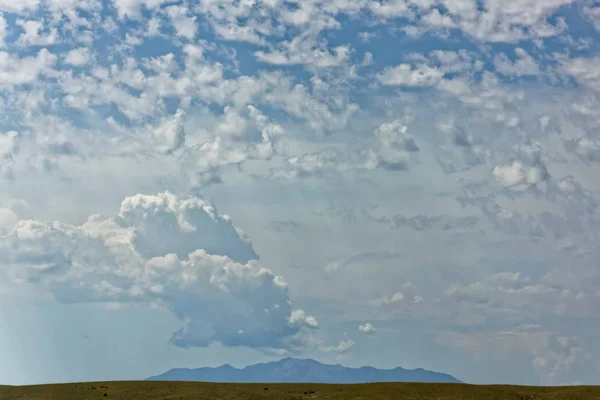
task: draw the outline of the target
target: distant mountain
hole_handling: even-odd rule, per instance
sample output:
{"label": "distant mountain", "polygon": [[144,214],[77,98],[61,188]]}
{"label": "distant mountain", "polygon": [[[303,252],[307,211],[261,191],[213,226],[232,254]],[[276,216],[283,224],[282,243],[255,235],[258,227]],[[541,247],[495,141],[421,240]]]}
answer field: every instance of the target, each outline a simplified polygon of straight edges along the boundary
{"label": "distant mountain", "polygon": [[377,382],[424,382],[447,383],[462,383],[450,375],[421,369],[406,370],[400,367],[386,370],[370,367],[350,368],[339,365],[331,365],[323,364],[311,359],[300,359],[286,358],[279,361],[264,363],[248,366],[242,369],[235,368],[228,364],[215,368],[181,369],[172,369],[160,375],[151,377],[146,380],[163,381],[193,381],[231,383],[318,383],[347,384]]}

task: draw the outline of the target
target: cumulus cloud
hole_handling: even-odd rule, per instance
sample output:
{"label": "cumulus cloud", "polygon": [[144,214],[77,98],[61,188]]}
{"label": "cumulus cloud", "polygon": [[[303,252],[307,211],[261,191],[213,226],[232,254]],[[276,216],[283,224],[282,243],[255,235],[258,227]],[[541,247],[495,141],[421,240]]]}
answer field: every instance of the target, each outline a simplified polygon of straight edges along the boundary
{"label": "cumulus cloud", "polygon": [[322,175],[331,172],[342,172],[352,170],[373,170],[378,168],[391,171],[404,171],[410,169],[410,163],[414,161],[414,154],[419,152],[420,150],[413,137],[408,132],[408,127],[398,118],[390,123],[384,123],[379,126],[368,139],[358,145],[340,147],[330,146],[317,152],[287,158],[285,167],[272,169],[271,177],[276,179],[285,178],[299,178]]}
{"label": "cumulus cloud", "polygon": [[596,30],[600,31],[600,7],[596,6],[585,6],[583,9],[583,14],[593,25]]}
{"label": "cumulus cloud", "polygon": [[368,162],[373,167],[378,166],[390,170],[401,170],[408,169],[408,164],[410,161],[410,153],[414,153],[420,150],[412,136],[407,133],[408,128],[399,120],[392,121],[394,122],[381,124],[374,133],[373,143],[368,155]]}
{"label": "cumulus cloud", "polygon": [[398,291],[394,292],[389,296],[383,296],[371,302],[374,306],[394,307],[401,304],[419,303],[423,301],[423,297],[417,294],[417,289],[415,285],[411,282],[407,282],[401,286],[402,291]]}
{"label": "cumulus cloud", "polygon": [[9,229],[13,227],[18,220],[17,214],[10,209],[6,208],[0,208],[0,233],[5,234]]}
{"label": "cumulus cloud", "polygon": [[[250,122],[244,119],[240,119],[244,127],[235,138],[228,138],[224,135],[220,135],[196,145],[186,148],[182,156],[183,168],[183,173],[189,177],[189,182],[194,188],[210,183],[222,183],[221,176],[222,169],[228,166],[235,166],[240,167],[246,162],[252,160],[269,160],[276,155],[283,153],[280,143],[281,137],[285,135],[285,131],[280,125],[272,123],[254,107],[250,106],[250,114],[254,121]],[[256,129],[256,137],[247,134],[252,123]],[[218,125],[217,129],[224,129],[222,125]]]}
{"label": "cumulus cloud", "polygon": [[[153,196],[139,195],[127,198],[121,204],[120,212],[112,219],[93,215],[81,226],[31,220],[16,220],[15,214],[2,208],[1,220],[0,252],[4,261],[2,273],[17,281],[37,284],[53,293],[58,300],[65,302],[150,302],[162,305],[173,312],[182,321],[182,328],[173,334],[170,342],[181,347],[205,347],[216,341],[228,346],[246,346],[263,349],[302,350],[318,331],[318,324],[315,318],[294,307],[288,295],[286,282],[270,270],[261,266],[250,242],[243,232],[234,226],[228,216],[221,214],[210,204],[198,198],[183,198],[166,192]],[[345,343],[338,351],[346,351],[348,347]]]}
{"label": "cumulus cloud", "polygon": [[193,40],[195,38],[197,31],[197,16],[190,16],[186,7],[182,6],[178,6],[174,5],[167,8],[167,13],[176,31],[178,36],[182,36],[189,40]]}
{"label": "cumulus cloud", "polygon": [[[54,27],[46,28],[44,20],[17,20],[17,25],[23,30],[17,41],[22,46],[46,46],[55,44],[58,39],[57,29]],[[48,33],[43,31],[48,30]]]}
{"label": "cumulus cloud", "polygon": [[593,57],[573,57],[575,58],[562,57],[559,59],[565,72],[566,73],[574,78],[580,85],[584,85],[597,92],[600,91],[600,74],[596,67],[600,59],[600,57],[595,56]]}
{"label": "cumulus cloud", "polygon": [[524,190],[536,185],[548,178],[548,172],[543,164],[533,165],[526,165],[518,161],[514,161],[512,164],[504,165],[499,165],[493,168],[492,173],[493,177],[501,186],[517,191]]}
{"label": "cumulus cloud", "polygon": [[319,350],[325,353],[332,353],[343,354],[347,353],[354,347],[356,343],[351,339],[344,339],[346,340],[341,340],[339,344],[336,346],[323,346],[319,348]]}
{"label": "cumulus cloud", "polygon": [[126,18],[136,19],[141,17],[142,7],[145,7],[151,10],[156,9],[162,5],[171,2],[171,0],[113,0],[112,4],[115,8],[118,14],[119,18],[123,19]]}
{"label": "cumulus cloud", "polygon": [[14,157],[19,149],[18,144],[18,140],[19,134],[14,131],[10,131],[5,133],[0,134],[0,175],[4,178],[13,178],[13,171]]}
{"label": "cumulus cloud", "polygon": [[367,334],[374,334],[377,330],[373,326],[371,323],[366,323],[361,325],[360,325],[358,329],[361,332]]}
{"label": "cumulus cloud", "polygon": [[0,52],[0,85],[7,87],[35,82],[39,76],[49,72],[58,58],[46,49],[38,50],[37,55],[21,58],[7,52]]}
{"label": "cumulus cloud", "polygon": [[513,63],[505,54],[501,53],[495,56],[494,63],[496,70],[501,74],[509,76],[535,76],[540,74],[540,69],[535,59],[522,48],[515,48],[516,59]]}
{"label": "cumulus cloud", "polygon": [[175,115],[165,120],[158,126],[154,130],[154,135],[157,142],[157,150],[161,153],[169,154],[185,145],[185,138],[184,121],[185,113],[182,109],[178,109]]}
{"label": "cumulus cloud", "polygon": [[70,65],[74,66],[79,67],[83,66],[87,64],[91,61],[91,53],[89,49],[85,47],[73,49],[66,54],[65,58],[65,62]]}
{"label": "cumulus cloud", "polygon": [[377,76],[377,78],[382,84],[392,86],[407,86],[424,87],[436,85],[443,77],[444,73],[436,68],[421,64],[414,67],[409,64],[401,64],[395,67],[386,69]]}

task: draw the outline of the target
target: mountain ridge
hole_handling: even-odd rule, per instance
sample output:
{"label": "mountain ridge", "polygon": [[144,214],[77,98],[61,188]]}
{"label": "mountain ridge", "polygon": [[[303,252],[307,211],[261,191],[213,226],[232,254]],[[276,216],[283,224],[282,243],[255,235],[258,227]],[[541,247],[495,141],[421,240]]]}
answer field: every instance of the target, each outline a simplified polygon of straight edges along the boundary
{"label": "mountain ridge", "polygon": [[319,383],[342,384],[385,382],[412,382],[435,383],[463,383],[451,375],[419,368],[410,370],[399,367],[388,369],[380,369],[369,366],[355,368],[343,366],[339,364],[324,364],[312,359],[297,359],[288,357],[280,360],[255,364],[240,368],[236,368],[227,363],[217,367],[203,367],[194,369],[184,368],[176,368],[159,375],[148,377],[146,381],[178,381],[232,383]]}

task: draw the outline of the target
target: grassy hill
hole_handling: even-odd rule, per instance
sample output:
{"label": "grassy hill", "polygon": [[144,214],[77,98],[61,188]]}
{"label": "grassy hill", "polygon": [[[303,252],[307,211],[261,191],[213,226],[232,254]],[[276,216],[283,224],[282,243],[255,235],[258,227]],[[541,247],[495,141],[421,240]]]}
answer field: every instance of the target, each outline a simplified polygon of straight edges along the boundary
{"label": "grassy hill", "polygon": [[323,399],[390,400],[394,399],[411,400],[431,399],[440,400],[568,400],[590,399],[600,400],[600,387],[555,387],[487,386],[455,384],[384,383],[352,385],[294,384],[226,384],[142,381],[133,382],[76,383],[72,384],[30,386],[0,386],[0,400],[102,400],[106,399],[123,400],[241,400],[268,399],[287,400],[298,399]]}

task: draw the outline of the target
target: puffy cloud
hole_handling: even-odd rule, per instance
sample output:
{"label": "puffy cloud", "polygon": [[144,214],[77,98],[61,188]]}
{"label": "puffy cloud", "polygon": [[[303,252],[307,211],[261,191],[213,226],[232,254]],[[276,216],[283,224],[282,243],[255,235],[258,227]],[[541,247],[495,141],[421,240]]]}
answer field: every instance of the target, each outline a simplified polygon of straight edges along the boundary
{"label": "puffy cloud", "polygon": [[336,346],[322,346],[318,349],[325,353],[332,353],[343,354],[347,353],[354,347],[356,343],[351,339],[347,339],[345,340],[341,340],[339,344]]}
{"label": "puffy cloud", "polygon": [[41,2],[41,0],[26,0],[18,2],[13,2],[9,0],[2,0],[0,3],[0,10],[6,12],[20,13],[26,11],[31,11],[35,9]]}
{"label": "puffy cloud", "polygon": [[10,131],[5,133],[0,134],[0,175],[4,178],[12,178],[13,174],[13,170],[14,158],[19,149],[18,144],[18,140],[19,134],[14,131]]}
{"label": "puffy cloud", "polygon": [[373,143],[368,154],[368,163],[373,168],[377,166],[389,170],[403,170],[408,169],[408,164],[410,161],[410,153],[414,153],[420,150],[411,135],[407,133],[408,128],[403,124],[401,120],[392,121],[394,122],[381,124],[374,133]]}
{"label": "puffy cloud", "polygon": [[0,84],[4,87],[32,83],[37,80],[39,76],[48,73],[56,62],[57,57],[45,49],[41,49],[36,55],[22,58],[7,52],[0,52]]}
{"label": "puffy cloud", "polygon": [[402,0],[397,0],[387,1],[372,1],[368,3],[371,11],[376,15],[381,18],[391,18],[408,17],[412,15],[409,5],[406,1]]}
{"label": "puffy cloud", "polygon": [[171,2],[171,0],[112,0],[114,6],[120,19],[127,18],[136,19],[141,17],[141,12],[143,6],[149,9],[156,9],[162,5]]}
{"label": "puffy cloud", "polygon": [[516,59],[513,63],[504,53],[497,54],[494,59],[494,64],[497,71],[501,74],[509,76],[535,76],[540,74],[540,69],[535,59],[522,48],[515,48]]}
{"label": "puffy cloud", "polygon": [[317,152],[288,157],[284,168],[274,168],[270,176],[275,179],[286,178],[299,178],[322,175],[331,172],[341,172],[359,169],[371,170],[380,168],[391,171],[408,170],[413,158],[413,154],[419,152],[419,148],[412,136],[407,132],[407,128],[399,118],[389,123],[384,123],[379,126],[368,139],[357,145],[341,147],[329,146]]}
{"label": "puffy cloud", "polygon": [[382,84],[390,86],[410,86],[421,87],[434,86],[443,78],[444,73],[438,69],[424,64],[421,64],[414,67],[409,64],[401,64],[395,67],[386,69],[377,76],[377,78]]}
{"label": "puffy cloud", "polygon": [[492,172],[493,178],[502,186],[517,191],[524,190],[536,185],[541,182],[547,179],[549,175],[544,165],[543,164],[533,165],[526,165],[518,161],[514,161],[512,164],[504,165],[499,165],[493,168]]}
{"label": "puffy cloud", "polygon": [[361,325],[360,325],[358,329],[361,332],[367,334],[374,334],[377,330],[373,326],[371,323],[366,323]]}
{"label": "puffy cloud", "polygon": [[236,111],[227,110],[221,122],[216,125],[216,137],[185,149],[182,157],[183,165],[183,174],[189,177],[189,181],[193,187],[198,187],[208,183],[221,183],[221,170],[228,166],[240,166],[247,161],[254,160],[269,160],[273,157],[283,152],[281,142],[285,141],[285,130],[278,124],[272,122],[259,110],[253,106],[247,106],[247,116],[242,115]]}
{"label": "puffy cloud", "polygon": [[5,208],[0,208],[0,233],[5,234],[9,229],[13,227],[18,220],[18,216],[11,209]]}
{"label": "puffy cloud", "polygon": [[83,66],[87,64],[91,61],[91,53],[88,47],[81,47],[74,49],[70,50],[66,55],[64,59],[67,64],[74,66],[79,67]]}
{"label": "puffy cloud", "polygon": [[[16,220],[15,214],[1,208],[0,219],[0,253],[4,261],[2,274],[18,281],[38,284],[53,293],[58,300],[66,302],[153,302],[168,308],[182,321],[182,328],[173,334],[171,342],[180,347],[207,346],[216,341],[228,346],[248,346],[261,349],[302,350],[318,333],[318,324],[315,318],[301,310],[293,308],[284,280],[259,264],[258,257],[243,232],[233,226],[229,217],[220,213],[210,204],[198,198],[181,198],[169,193],[154,196],[138,195],[124,199],[117,217],[104,219],[96,214],[81,226],[31,220]],[[347,346],[341,346],[340,351],[345,351]]]}
{"label": "puffy cloud", "polygon": [[393,306],[406,303],[418,303],[422,301],[423,297],[416,294],[416,286],[412,282],[408,282],[402,285],[402,291],[397,291],[389,296],[384,296],[377,299],[372,302],[373,305],[378,306]]}
{"label": "puffy cloud", "polygon": [[597,68],[597,66],[600,61],[600,57],[577,57],[573,58],[563,57],[559,59],[565,72],[566,73],[571,76],[581,85],[586,86],[595,91],[600,91],[600,73]]}
{"label": "puffy cloud", "polygon": [[195,38],[197,31],[197,18],[194,16],[190,16],[186,7],[182,6],[171,6],[167,8],[167,13],[176,31],[178,36],[182,36],[189,40],[193,40]]}
{"label": "puffy cloud", "polygon": [[[560,20],[553,26],[547,19],[561,8],[573,4],[573,0],[554,0],[541,3],[531,0],[516,0],[506,7],[502,7],[500,2],[496,0],[486,1],[482,8],[478,8],[476,3],[468,1],[444,2],[450,16],[461,30],[477,40],[488,42],[513,42],[529,38],[543,38],[557,35],[567,27],[564,21]],[[449,24],[443,24],[443,28],[447,28]]]}
{"label": "puffy cloud", "polygon": [[329,147],[318,152],[306,154],[299,156],[293,156],[286,159],[286,169],[274,169],[271,176],[275,179],[286,178],[300,178],[319,175],[332,171],[341,172],[356,168],[360,162],[356,158],[356,154],[347,154],[335,147]]}
{"label": "puffy cloud", "polygon": [[3,13],[0,13],[0,48],[2,48],[6,46],[5,39],[7,35],[7,30],[8,28],[6,20],[4,17]]}
{"label": "puffy cloud", "polygon": [[161,153],[169,154],[185,145],[185,138],[184,121],[185,113],[182,109],[178,109],[176,113],[172,117],[165,120],[158,126],[154,130],[154,135],[157,142],[157,150]]}
{"label": "puffy cloud", "polygon": [[600,31],[600,7],[596,6],[585,6],[582,11],[584,16],[589,19],[590,22],[592,23],[596,30]]}
{"label": "puffy cloud", "polygon": [[49,28],[49,33],[43,33],[46,29],[45,24],[43,20],[18,20],[17,23],[23,31],[16,42],[22,46],[48,46],[56,43],[58,39],[58,34],[56,28]]}
{"label": "puffy cloud", "polygon": [[268,53],[261,51],[256,52],[255,55],[258,60],[264,63],[276,65],[299,65],[297,64],[307,65],[319,68],[323,68],[339,66],[348,61],[349,51],[349,47],[345,45],[334,48],[331,52],[325,49],[312,48],[310,42],[301,41],[297,39],[286,44],[284,51],[274,50]]}

